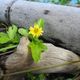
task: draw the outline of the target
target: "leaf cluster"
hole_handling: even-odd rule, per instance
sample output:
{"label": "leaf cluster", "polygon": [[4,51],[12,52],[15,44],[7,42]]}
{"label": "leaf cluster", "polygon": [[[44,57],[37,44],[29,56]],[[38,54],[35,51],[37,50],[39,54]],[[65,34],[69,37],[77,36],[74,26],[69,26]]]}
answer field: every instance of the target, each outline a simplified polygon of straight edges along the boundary
{"label": "leaf cluster", "polygon": [[[43,41],[38,38],[40,37],[34,37],[34,36],[29,34],[29,30],[28,30],[24,28],[21,28],[17,29],[19,28],[15,25],[11,25],[13,26],[10,26],[6,32],[0,32],[0,52],[4,52],[9,50],[10,49],[16,48],[19,43],[21,35],[22,36],[29,37],[31,40],[29,46],[30,50],[31,48],[32,57],[35,63],[36,61],[36,63],[40,60],[41,54],[41,53],[47,49],[47,48],[43,43]],[[43,30],[44,28],[44,20],[42,19],[40,19],[35,23],[39,25],[40,28],[41,26]]]}
{"label": "leaf cluster", "polygon": [[4,52],[10,49],[17,47],[18,43],[19,43],[20,37],[18,33],[18,29],[17,26],[13,25],[9,27],[7,32],[0,32],[0,52]]}
{"label": "leaf cluster", "polygon": [[27,79],[30,80],[45,80],[47,75],[45,74],[33,74],[29,72],[28,74],[27,72]]}
{"label": "leaf cluster", "polygon": [[32,56],[35,63],[36,61],[36,63],[40,60],[41,54],[41,53],[47,49],[47,48],[43,43],[42,41],[38,39],[34,39],[34,41],[33,39],[31,43],[30,41],[29,47],[31,48]]}
{"label": "leaf cluster", "polygon": [[[42,43],[44,42],[37,37],[33,37],[31,34],[30,37],[32,40],[29,45],[30,48],[32,53],[32,57],[35,63],[36,63],[40,60],[41,54],[43,51],[47,50],[47,47]],[[40,19],[35,23],[39,25],[40,28],[41,26],[43,30],[44,28],[44,20],[42,19]]]}
{"label": "leaf cluster", "polygon": [[52,3],[64,5],[68,4],[71,0],[51,0]]}
{"label": "leaf cluster", "polygon": [[[23,36],[28,36],[31,40],[30,44],[29,45],[30,50],[31,48],[32,57],[35,63],[36,61],[36,63],[40,60],[41,54],[41,53],[47,49],[48,48],[44,45],[42,40],[41,40],[37,37],[33,37],[33,35],[29,34],[29,30],[21,28],[17,31]],[[44,20],[43,19],[39,19],[35,24],[38,24],[40,28],[41,26],[43,30],[44,28]]]}

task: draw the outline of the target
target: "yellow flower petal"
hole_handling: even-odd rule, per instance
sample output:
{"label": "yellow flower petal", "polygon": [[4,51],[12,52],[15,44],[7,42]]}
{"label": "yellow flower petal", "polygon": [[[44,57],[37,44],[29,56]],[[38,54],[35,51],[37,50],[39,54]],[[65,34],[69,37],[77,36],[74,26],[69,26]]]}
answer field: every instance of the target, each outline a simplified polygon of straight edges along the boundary
{"label": "yellow flower petal", "polygon": [[42,35],[43,31],[41,27],[40,28],[38,24],[34,24],[34,27],[30,27],[29,31],[30,29],[29,34],[32,34],[34,38],[35,37],[38,37]]}
{"label": "yellow flower petal", "polygon": [[30,31],[34,29],[31,25],[29,29]]}

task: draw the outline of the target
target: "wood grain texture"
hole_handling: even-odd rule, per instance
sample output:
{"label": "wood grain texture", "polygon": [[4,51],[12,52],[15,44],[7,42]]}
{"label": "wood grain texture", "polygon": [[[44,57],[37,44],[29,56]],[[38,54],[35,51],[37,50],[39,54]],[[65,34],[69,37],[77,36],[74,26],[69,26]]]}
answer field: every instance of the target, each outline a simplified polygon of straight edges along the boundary
{"label": "wood grain texture", "polygon": [[[15,52],[8,56],[8,58],[6,60],[5,64],[6,70],[6,74],[13,73],[17,71],[27,70],[35,68],[40,68],[37,70],[31,71],[34,73],[62,73],[62,72],[66,73],[75,72],[75,71],[80,69],[80,62],[74,64],[68,64],[63,66],[55,67],[54,66],[58,65],[73,61],[78,61],[78,60],[80,61],[80,57],[74,53],[68,50],[60,48],[61,47],[57,47],[53,45],[50,43],[51,44],[47,43],[44,43],[48,48],[49,49],[41,54],[41,58],[39,62],[38,63],[34,63],[33,59],[32,58],[30,49],[28,47],[29,41],[26,37],[22,37],[18,46],[16,52]],[[24,74],[18,74],[20,75],[16,75],[4,77],[4,80],[24,80],[23,77],[24,79]],[[51,67],[45,68],[48,66],[52,66],[54,67]],[[45,67],[44,69],[39,69],[42,68]]]}
{"label": "wood grain texture", "polygon": [[[6,65],[7,70],[12,71],[16,70],[15,71],[28,68],[37,67],[37,68],[44,67],[48,66],[53,65],[53,66],[62,64],[67,62],[76,61],[80,60],[80,57],[78,56],[74,53],[68,50],[67,50],[60,48],[48,43],[45,43],[45,44],[48,48],[49,49],[41,54],[41,58],[39,62],[38,63],[34,63],[32,58],[31,55],[31,54],[28,49],[29,40],[24,37],[22,38],[21,39],[21,40],[17,48],[17,51],[9,56],[6,61],[5,65]],[[80,69],[80,62],[77,63],[69,65],[71,64],[68,64],[64,66],[53,68],[46,69],[38,71],[36,72],[40,73],[38,72],[43,73],[41,72],[46,73],[63,72],[66,72],[77,71],[75,70]]]}

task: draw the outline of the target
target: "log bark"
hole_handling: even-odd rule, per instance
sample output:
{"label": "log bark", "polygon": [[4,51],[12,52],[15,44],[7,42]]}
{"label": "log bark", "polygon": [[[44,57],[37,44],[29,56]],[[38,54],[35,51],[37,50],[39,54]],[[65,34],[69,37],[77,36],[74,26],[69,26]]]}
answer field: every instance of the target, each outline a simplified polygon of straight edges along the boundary
{"label": "log bark", "polygon": [[[47,46],[48,50],[47,50],[41,54],[41,58],[39,62],[38,63],[34,63],[33,59],[32,58],[30,49],[28,48],[29,42],[29,41],[26,37],[22,37],[18,46],[16,52],[12,53],[14,54],[9,55],[9,56],[6,60],[5,65],[7,70],[13,71],[16,70],[14,71],[20,70],[25,68],[40,67],[38,68],[43,67],[44,67],[52,65],[58,65],[64,63],[73,61],[77,61],[80,60],[80,57],[78,56],[74,53],[70,51],[63,49],[59,47],[57,47],[53,45],[48,43],[43,43]],[[51,68],[48,70],[49,69],[42,70],[42,72],[46,73],[45,72],[49,73],[54,72],[69,72],[74,70],[74,68],[76,68],[75,70],[80,69],[80,62],[76,63],[78,64],[73,64],[69,65],[69,64],[64,66],[58,67],[54,69],[55,68]],[[76,67],[77,65],[77,69]],[[41,69],[40,72],[41,73]]]}
{"label": "log bark", "polygon": [[44,40],[52,43],[57,46],[59,46],[66,49],[70,50],[80,55],[80,8],[78,8],[66,6],[57,5],[44,3],[30,2],[23,0],[10,0],[4,1],[6,0],[0,0],[0,21],[7,22],[5,23],[11,24],[15,24],[19,26],[24,26],[28,28],[31,24],[32,26],[34,22],[40,18],[43,18],[45,21],[45,29],[44,29],[45,31],[43,37]]}
{"label": "log bark", "polygon": [[[66,73],[75,72],[76,70],[80,70],[80,63],[80,57],[78,56],[74,53],[68,50],[63,49],[59,47],[57,47],[53,45],[48,43],[44,43],[48,48],[48,50],[42,53],[41,56],[40,61],[37,63],[34,62],[31,55],[30,50],[28,47],[29,41],[26,37],[22,37],[18,46],[16,52],[12,53],[14,54],[9,55],[9,56],[6,60],[5,65],[7,72],[6,70],[7,75],[9,73],[11,73],[23,70],[27,70],[31,69],[38,68],[36,71],[36,69],[31,72],[36,73],[62,73],[62,72]],[[6,80],[7,80],[8,77],[8,80],[19,80],[22,76],[21,74],[20,78],[18,74],[17,76],[8,76],[3,79]],[[69,62],[70,62],[72,61],[79,61],[79,62],[77,62],[73,64],[67,64],[62,66],[56,67],[54,67],[55,66]],[[51,66],[53,65],[53,67],[48,67],[46,69],[46,66]]]}

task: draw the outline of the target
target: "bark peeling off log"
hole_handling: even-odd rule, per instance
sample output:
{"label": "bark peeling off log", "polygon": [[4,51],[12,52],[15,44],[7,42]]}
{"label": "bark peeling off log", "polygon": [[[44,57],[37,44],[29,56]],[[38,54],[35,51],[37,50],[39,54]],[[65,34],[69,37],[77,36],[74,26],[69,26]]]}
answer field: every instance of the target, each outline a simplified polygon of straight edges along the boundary
{"label": "bark peeling off log", "polygon": [[[45,25],[45,31],[43,37],[46,40],[52,43],[57,46],[59,46],[72,51],[79,54],[80,56],[80,8],[71,7],[58,5],[50,4],[40,3],[34,2],[30,2],[23,0],[10,0],[4,1],[6,0],[0,0],[0,8],[1,6],[0,13],[0,20],[6,22],[6,17],[4,16],[6,12],[5,11],[9,5],[9,3],[12,3],[12,1],[15,1],[10,8],[10,10],[8,10],[10,14],[10,16],[8,16],[10,19],[9,23],[10,21],[12,24],[16,24],[20,26],[24,26],[29,27],[32,23],[33,25],[34,21],[39,20],[37,19],[42,18],[44,19],[46,24]],[[7,19],[8,21],[8,18]]]}

